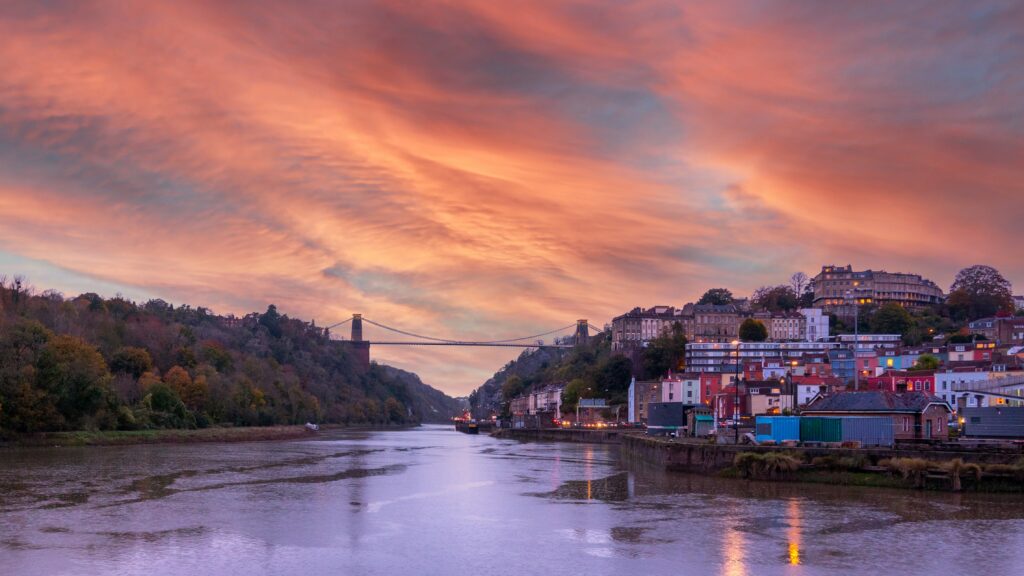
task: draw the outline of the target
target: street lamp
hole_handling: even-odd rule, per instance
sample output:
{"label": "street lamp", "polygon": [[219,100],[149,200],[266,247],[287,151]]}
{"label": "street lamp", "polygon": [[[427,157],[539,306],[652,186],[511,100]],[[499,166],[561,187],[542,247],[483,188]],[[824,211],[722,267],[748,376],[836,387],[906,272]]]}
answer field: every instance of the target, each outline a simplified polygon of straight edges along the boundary
{"label": "street lamp", "polygon": [[739,442],[738,428],[740,411],[739,408],[739,378],[740,356],[740,351],[741,341],[737,339],[732,342],[733,345],[736,351],[736,356],[734,382],[734,432],[735,442],[738,446]]}

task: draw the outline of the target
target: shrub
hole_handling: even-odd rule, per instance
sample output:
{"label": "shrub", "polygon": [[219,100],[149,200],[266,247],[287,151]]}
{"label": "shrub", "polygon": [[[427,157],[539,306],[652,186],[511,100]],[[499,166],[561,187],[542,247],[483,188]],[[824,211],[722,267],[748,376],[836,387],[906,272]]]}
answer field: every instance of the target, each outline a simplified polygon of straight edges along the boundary
{"label": "shrub", "polygon": [[919,458],[897,458],[880,461],[880,465],[885,466],[891,470],[900,474],[903,478],[912,480],[915,488],[923,488],[926,474],[932,468],[934,464],[927,460]]}
{"label": "shrub", "polygon": [[795,453],[769,452],[762,454],[751,452],[742,452],[737,454],[734,460],[734,464],[743,478],[764,479],[773,480],[788,476],[799,469],[803,462],[802,455]]}

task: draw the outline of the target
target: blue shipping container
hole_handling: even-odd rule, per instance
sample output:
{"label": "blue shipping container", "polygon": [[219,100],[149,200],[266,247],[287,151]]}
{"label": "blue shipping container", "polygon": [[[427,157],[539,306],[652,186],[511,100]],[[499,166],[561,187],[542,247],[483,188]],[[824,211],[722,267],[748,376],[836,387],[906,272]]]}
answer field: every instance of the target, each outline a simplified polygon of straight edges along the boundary
{"label": "blue shipping container", "polygon": [[800,418],[795,416],[757,416],[755,420],[755,437],[758,442],[771,441],[778,443],[790,440],[800,440]]}

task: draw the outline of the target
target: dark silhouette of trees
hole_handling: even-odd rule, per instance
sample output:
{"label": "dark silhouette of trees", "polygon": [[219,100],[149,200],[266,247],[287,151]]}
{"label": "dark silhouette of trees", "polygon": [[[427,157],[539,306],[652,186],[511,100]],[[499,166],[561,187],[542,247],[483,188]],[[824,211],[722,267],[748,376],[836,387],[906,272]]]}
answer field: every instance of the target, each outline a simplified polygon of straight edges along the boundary
{"label": "dark silhouette of trees", "polygon": [[768,333],[767,329],[762,322],[752,318],[746,318],[741,324],[739,328],[739,337],[741,341],[748,342],[762,342],[768,339]]}
{"label": "dark silhouette of trees", "polygon": [[724,288],[713,288],[705,292],[698,302],[698,304],[704,305],[708,304],[717,305],[725,305],[732,304],[734,300],[732,292]]}
{"label": "dark silhouette of trees", "polygon": [[982,265],[975,265],[959,271],[952,285],[946,303],[951,315],[958,320],[974,320],[995,315],[999,313],[1013,314],[1014,306],[1012,295],[1012,285],[993,267]]}
{"label": "dark silhouette of trees", "polygon": [[92,293],[68,299],[50,291],[35,296],[21,277],[13,281],[0,278],[0,434],[80,429],[136,429],[203,426],[216,424],[253,425],[317,422],[393,424],[417,423],[425,419],[446,419],[458,410],[458,402],[421,383],[413,374],[374,364],[368,373],[357,372],[345,345],[331,341],[323,329],[283,315],[272,305],[265,313],[248,315],[235,327],[203,307],[173,306],[159,299],[139,305],[119,297],[105,299]]}

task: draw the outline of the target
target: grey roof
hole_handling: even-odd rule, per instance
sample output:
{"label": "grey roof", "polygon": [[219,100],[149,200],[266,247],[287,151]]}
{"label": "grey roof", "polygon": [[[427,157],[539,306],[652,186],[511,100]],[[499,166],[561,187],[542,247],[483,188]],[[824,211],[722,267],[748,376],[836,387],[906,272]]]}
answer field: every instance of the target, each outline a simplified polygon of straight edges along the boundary
{"label": "grey roof", "polygon": [[931,404],[936,403],[948,406],[945,401],[938,397],[920,392],[913,392],[899,393],[888,391],[867,391],[863,392],[844,392],[829,396],[822,397],[814,401],[802,412],[806,413],[821,412],[920,412]]}

